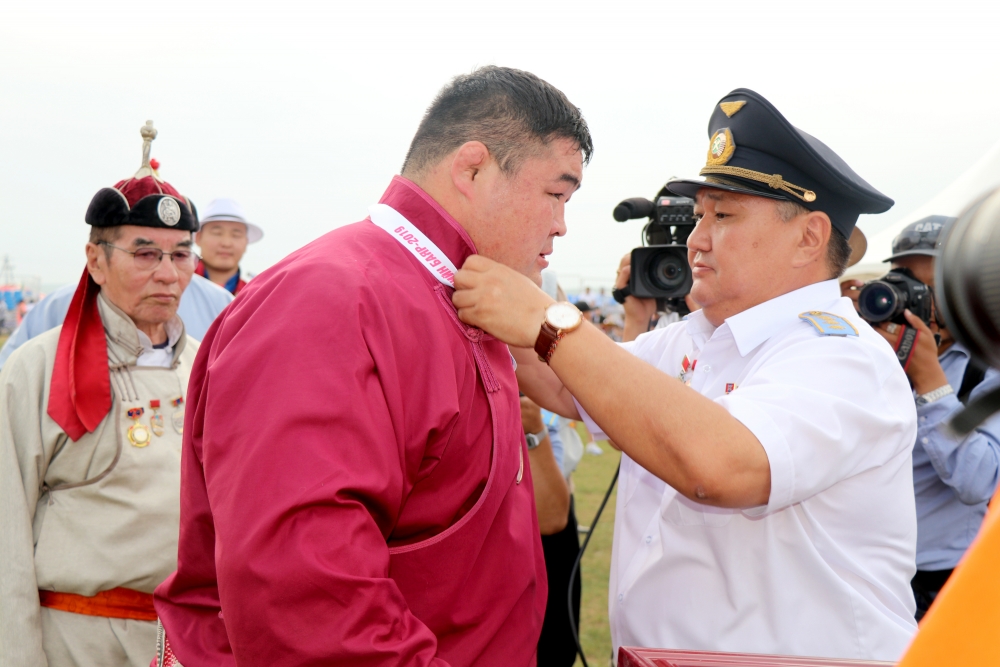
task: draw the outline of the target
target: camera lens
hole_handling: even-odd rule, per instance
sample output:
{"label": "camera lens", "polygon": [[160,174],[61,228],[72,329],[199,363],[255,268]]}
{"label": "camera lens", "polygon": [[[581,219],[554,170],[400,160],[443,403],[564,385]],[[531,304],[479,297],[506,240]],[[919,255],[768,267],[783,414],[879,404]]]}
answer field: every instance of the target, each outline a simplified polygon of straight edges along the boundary
{"label": "camera lens", "polygon": [[936,281],[939,306],[951,335],[968,348],[973,356],[994,366],[1000,366],[1000,188],[975,202],[950,226],[941,242],[941,252],[936,268]]}
{"label": "camera lens", "polygon": [[658,257],[653,258],[649,265],[650,269],[650,281],[656,288],[669,292],[679,289],[685,282],[689,270],[686,258],[680,258],[676,253],[665,252]]}
{"label": "camera lens", "polygon": [[874,323],[886,321],[900,314],[902,310],[900,298],[893,286],[883,281],[874,281],[864,286],[859,294],[858,305],[862,316],[866,321]]}

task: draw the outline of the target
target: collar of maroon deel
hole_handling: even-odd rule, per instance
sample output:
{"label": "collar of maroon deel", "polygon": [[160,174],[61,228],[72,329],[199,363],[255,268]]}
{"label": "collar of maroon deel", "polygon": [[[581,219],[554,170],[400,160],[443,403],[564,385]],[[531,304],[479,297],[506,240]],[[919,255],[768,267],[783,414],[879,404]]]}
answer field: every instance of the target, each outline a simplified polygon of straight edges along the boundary
{"label": "collar of maroon deel", "polygon": [[96,299],[100,289],[85,269],[68,310],[59,338],[51,384],[47,413],[73,441],[79,440],[85,433],[94,431],[111,409],[111,390],[105,334]]}

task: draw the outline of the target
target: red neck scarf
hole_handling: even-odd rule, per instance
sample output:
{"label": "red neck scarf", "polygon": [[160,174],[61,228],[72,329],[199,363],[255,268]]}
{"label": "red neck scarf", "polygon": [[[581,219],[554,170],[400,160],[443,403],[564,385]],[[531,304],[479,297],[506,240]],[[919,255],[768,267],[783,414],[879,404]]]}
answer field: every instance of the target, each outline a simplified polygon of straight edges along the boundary
{"label": "red neck scarf", "polygon": [[94,431],[110,410],[112,401],[105,334],[96,299],[100,289],[85,269],[70,305],[60,334],[52,377],[47,413],[67,434],[73,441],[79,440],[85,433]]}

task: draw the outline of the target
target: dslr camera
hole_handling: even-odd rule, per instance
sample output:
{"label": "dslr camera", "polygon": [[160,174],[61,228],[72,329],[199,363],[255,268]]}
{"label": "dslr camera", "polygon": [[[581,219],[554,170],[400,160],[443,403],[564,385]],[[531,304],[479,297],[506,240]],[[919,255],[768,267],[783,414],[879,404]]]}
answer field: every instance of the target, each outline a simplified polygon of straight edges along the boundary
{"label": "dslr camera", "polygon": [[658,302],[658,309],[667,309],[686,315],[687,310],[684,298],[691,290],[693,279],[688,259],[686,242],[696,223],[694,219],[694,199],[672,195],[664,186],[653,201],[643,198],[633,198],[622,201],[613,211],[613,218],[619,222],[635,219],[649,218],[642,232],[643,246],[632,250],[629,292],[639,298],[655,298]]}
{"label": "dslr camera", "polygon": [[868,282],[861,288],[858,300],[858,308],[863,319],[872,324],[886,322],[907,325],[903,310],[908,309],[927,324],[930,325],[933,315],[933,293],[930,287],[916,279],[908,268],[896,268],[880,279]]}

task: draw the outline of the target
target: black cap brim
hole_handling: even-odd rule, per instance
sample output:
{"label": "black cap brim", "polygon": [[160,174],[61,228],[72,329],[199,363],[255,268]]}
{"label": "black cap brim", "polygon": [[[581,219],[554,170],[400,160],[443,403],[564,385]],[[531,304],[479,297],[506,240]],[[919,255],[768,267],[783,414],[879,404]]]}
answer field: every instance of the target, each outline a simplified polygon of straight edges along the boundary
{"label": "black cap brim", "polygon": [[894,254],[886,259],[882,260],[883,263],[891,262],[903,257],[912,256],[923,256],[938,257],[940,253],[936,250],[928,249],[916,249]]}
{"label": "black cap brim", "polygon": [[792,198],[777,193],[758,190],[736,182],[718,178],[709,179],[678,179],[669,181],[665,186],[670,192],[678,195],[695,199],[698,191],[704,188],[709,188],[785,201],[796,201]]}

